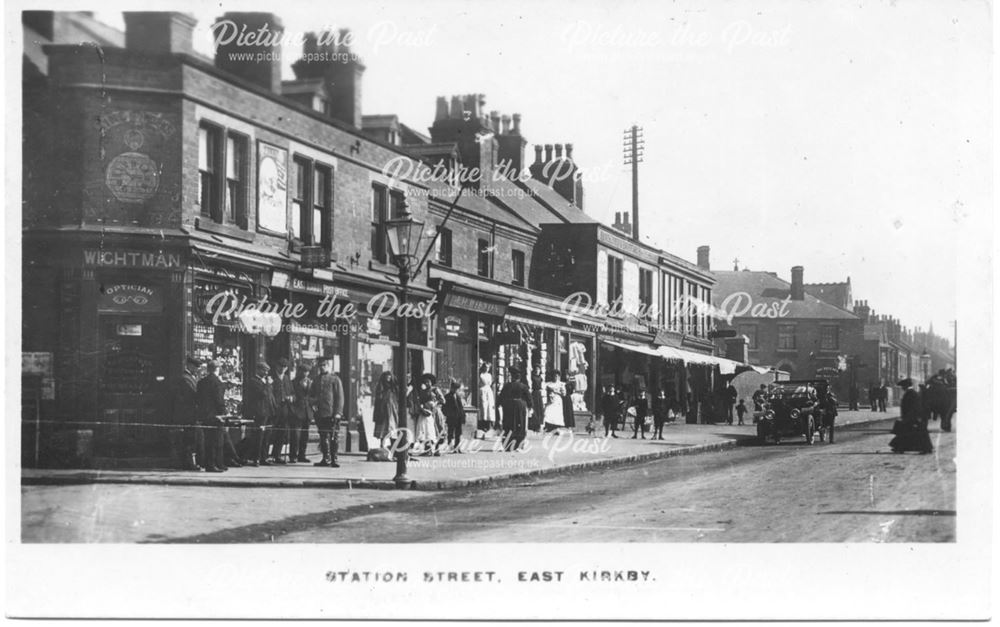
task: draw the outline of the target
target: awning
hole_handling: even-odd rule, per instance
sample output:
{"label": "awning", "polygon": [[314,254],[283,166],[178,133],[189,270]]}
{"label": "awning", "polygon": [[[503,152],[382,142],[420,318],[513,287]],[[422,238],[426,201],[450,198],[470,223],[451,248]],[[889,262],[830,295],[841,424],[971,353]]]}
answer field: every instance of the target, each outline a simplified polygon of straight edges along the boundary
{"label": "awning", "polygon": [[603,343],[630,351],[653,356],[659,357],[663,356],[656,350],[651,347],[636,344],[632,344],[601,339]]}
{"label": "awning", "polygon": [[735,373],[737,368],[748,366],[761,373],[768,373],[770,369],[757,366],[750,366],[734,360],[695,352],[668,346],[660,346],[656,348],[635,344],[631,344],[607,340],[601,340],[606,344],[643,354],[654,356],[670,360],[678,360],[689,363],[718,366],[721,374],[726,375]]}

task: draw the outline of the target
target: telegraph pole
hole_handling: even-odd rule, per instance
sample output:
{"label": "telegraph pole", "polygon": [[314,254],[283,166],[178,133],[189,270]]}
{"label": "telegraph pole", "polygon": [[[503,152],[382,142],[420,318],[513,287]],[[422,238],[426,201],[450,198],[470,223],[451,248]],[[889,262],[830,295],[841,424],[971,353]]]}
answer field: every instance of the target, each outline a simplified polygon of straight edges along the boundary
{"label": "telegraph pole", "polygon": [[632,166],[632,236],[635,241],[639,241],[638,180],[638,164],[643,161],[643,155],[644,141],[642,135],[643,129],[634,124],[630,129],[625,130],[623,140],[624,164]]}

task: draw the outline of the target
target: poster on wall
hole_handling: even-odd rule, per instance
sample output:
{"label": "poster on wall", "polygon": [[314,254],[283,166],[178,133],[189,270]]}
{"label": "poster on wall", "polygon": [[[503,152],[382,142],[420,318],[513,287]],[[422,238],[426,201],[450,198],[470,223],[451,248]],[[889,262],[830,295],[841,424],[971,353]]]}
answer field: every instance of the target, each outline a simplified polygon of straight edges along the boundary
{"label": "poster on wall", "polygon": [[258,227],[283,234],[287,232],[287,151],[272,145],[262,142],[258,142]]}

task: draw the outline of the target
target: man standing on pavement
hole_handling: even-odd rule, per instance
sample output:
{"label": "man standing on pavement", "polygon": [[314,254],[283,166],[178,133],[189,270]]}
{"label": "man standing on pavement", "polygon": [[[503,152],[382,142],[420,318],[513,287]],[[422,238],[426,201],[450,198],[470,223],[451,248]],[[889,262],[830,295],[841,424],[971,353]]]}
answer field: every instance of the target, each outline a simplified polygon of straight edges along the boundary
{"label": "man standing on pavement", "polygon": [[175,386],[173,397],[172,413],[174,424],[181,428],[180,435],[180,441],[174,449],[178,451],[182,468],[186,470],[202,471],[203,445],[201,429],[198,424],[200,417],[198,408],[196,372],[201,365],[200,361],[192,357],[187,357],[185,364],[185,369]]}
{"label": "man standing on pavement", "polygon": [[859,389],[856,383],[852,383],[849,390],[849,411],[859,411]]}
{"label": "man standing on pavement", "polygon": [[883,383],[879,391],[878,398],[879,412],[886,412],[886,407],[888,399],[889,394],[889,390],[887,384]]}
{"label": "man standing on pavement", "polygon": [[[281,464],[285,463],[282,452],[285,444],[291,442],[289,432],[293,424],[294,387],[288,369],[289,361],[284,358],[277,360],[273,383],[273,393],[276,405],[275,427],[271,441],[271,456],[276,463]],[[295,463],[295,457],[290,455],[290,462]]]}
{"label": "man standing on pavement", "polygon": [[337,375],[332,373],[332,363],[327,357],[319,360],[320,373],[313,383],[310,396],[313,404],[315,420],[319,434],[319,443],[322,459],[313,466],[326,466],[338,468],[337,457],[339,446],[339,429],[342,416],[344,401],[343,387],[340,379]]}
{"label": "man standing on pavement", "polygon": [[272,387],[267,378],[270,368],[266,363],[261,363],[257,366],[256,375],[247,384],[244,396],[243,411],[245,418],[254,422],[248,440],[247,466],[271,465],[267,459],[268,443],[270,439],[269,430],[273,428],[273,424],[275,413],[275,403]]}
{"label": "man standing on pavement", "polygon": [[222,472],[227,469],[224,460],[224,418],[226,411],[224,396],[224,386],[221,380],[217,375],[218,361],[210,360],[207,364],[207,375],[197,383],[197,395],[200,412],[200,421],[204,434],[204,467],[207,472]]}

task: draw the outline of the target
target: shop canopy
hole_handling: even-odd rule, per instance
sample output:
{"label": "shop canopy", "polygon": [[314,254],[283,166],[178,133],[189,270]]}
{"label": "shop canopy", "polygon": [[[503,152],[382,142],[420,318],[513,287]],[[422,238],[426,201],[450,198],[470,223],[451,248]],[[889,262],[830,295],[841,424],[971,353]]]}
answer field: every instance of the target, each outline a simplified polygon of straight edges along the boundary
{"label": "shop canopy", "polygon": [[769,372],[768,368],[757,366],[749,366],[738,361],[667,346],[660,346],[656,348],[637,344],[633,344],[608,340],[601,340],[606,344],[639,353],[671,360],[678,360],[690,363],[719,366],[720,374],[735,374],[737,367],[749,367],[762,374]]}

